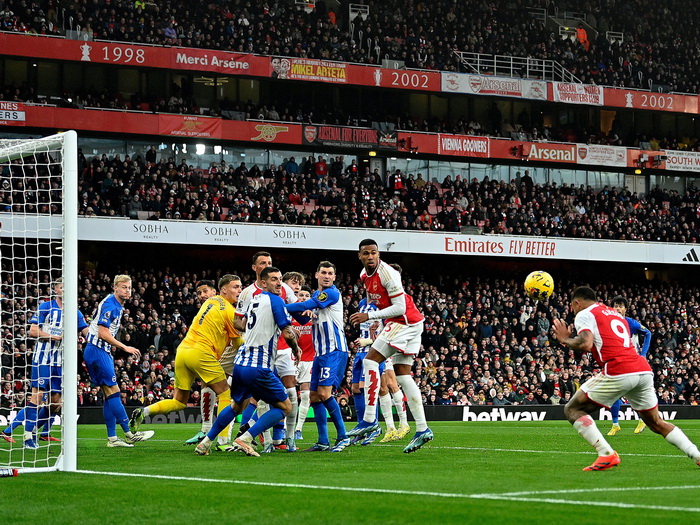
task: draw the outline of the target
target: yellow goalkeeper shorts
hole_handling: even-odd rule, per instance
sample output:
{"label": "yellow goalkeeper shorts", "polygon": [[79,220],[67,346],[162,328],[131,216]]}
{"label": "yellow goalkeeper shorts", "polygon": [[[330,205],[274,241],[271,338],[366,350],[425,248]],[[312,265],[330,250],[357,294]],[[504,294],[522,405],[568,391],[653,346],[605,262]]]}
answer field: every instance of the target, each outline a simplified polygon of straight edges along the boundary
{"label": "yellow goalkeeper shorts", "polygon": [[178,347],[175,362],[175,387],[182,390],[189,391],[196,377],[200,377],[205,384],[213,384],[222,381],[226,379],[226,375],[220,363],[212,353],[204,352],[199,349],[193,349],[182,344]]}

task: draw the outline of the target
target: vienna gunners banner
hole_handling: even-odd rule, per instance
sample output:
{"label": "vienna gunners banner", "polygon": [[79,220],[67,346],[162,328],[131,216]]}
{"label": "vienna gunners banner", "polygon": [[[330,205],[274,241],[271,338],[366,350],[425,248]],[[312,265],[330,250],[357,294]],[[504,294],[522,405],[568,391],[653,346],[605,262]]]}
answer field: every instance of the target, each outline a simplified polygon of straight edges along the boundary
{"label": "vienna gunners banner", "polygon": [[438,154],[452,155],[487,158],[490,156],[489,139],[485,137],[484,137],[438,134]]}
{"label": "vienna gunners banner", "polygon": [[555,82],[552,84],[555,102],[560,102],[576,104],[603,105],[603,88],[600,86],[584,84],[562,83]]}
{"label": "vienna gunners banner", "polygon": [[302,144],[307,145],[326,146],[346,148],[370,149],[374,148],[395,150],[397,147],[397,132],[384,132],[374,129],[333,126],[315,125],[305,125],[302,131]]}

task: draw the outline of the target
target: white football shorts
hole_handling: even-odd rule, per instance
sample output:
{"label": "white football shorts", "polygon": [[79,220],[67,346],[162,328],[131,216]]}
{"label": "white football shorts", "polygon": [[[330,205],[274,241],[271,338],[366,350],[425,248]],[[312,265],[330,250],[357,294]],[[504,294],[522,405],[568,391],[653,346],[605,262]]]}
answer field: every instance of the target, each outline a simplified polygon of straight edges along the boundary
{"label": "white football shorts", "polygon": [[296,376],[296,368],[293,361],[291,348],[285,348],[287,349],[278,350],[275,362],[275,368],[277,375],[281,378],[287,376]]}
{"label": "white football shorts", "polygon": [[297,381],[299,384],[304,383],[310,383],[311,379],[311,373],[313,361],[302,361],[298,363],[296,371]]}
{"label": "white football shorts", "polygon": [[385,357],[388,358],[393,356],[393,364],[413,364],[416,356],[420,350],[424,322],[422,321],[417,324],[408,325],[392,322],[387,322],[381,333],[371,346]]}
{"label": "white football shorts", "polygon": [[638,411],[645,411],[655,408],[659,403],[654,389],[653,376],[650,372],[617,376],[609,376],[602,374],[593,377],[581,385],[581,389],[592,402],[609,408],[621,397],[626,397],[632,408]]}

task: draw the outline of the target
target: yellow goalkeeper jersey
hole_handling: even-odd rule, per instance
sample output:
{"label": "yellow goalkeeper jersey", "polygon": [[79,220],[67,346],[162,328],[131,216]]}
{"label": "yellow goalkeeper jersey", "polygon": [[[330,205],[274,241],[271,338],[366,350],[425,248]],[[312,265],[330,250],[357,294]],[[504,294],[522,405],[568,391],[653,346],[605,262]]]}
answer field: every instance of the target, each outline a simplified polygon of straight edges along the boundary
{"label": "yellow goalkeeper jersey", "polygon": [[211,353],[218,359],[220,359],[226,347],[231,343],[235,346],[239,346],[242,341],[241,336],[234,326],[235,307],[221,296],[217,295],[206,300],[194,318],[185,338],[181,344],[188,347]]}

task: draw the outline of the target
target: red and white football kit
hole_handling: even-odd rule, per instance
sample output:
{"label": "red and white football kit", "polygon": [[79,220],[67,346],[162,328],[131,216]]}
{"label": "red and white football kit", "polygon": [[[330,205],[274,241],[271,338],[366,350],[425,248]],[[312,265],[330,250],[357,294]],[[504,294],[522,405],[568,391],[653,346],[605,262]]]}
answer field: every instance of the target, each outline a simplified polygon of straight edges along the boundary
{"label": "red and white football kit", "polygon": [[591,351],[602,372],[584,383],[581,388],[590,400],[602,406],[609,407],[618,399],[623,396],[627,398],[634,409],[638,411],[650,410],[657,406],[658,402],[653,385],[653,372],[646,358],[638,354],[625,318],[614,309],[598,302],[581,311],[576,316],[575,321],[576,333],[591,332],[593,336],[593,347]]}
{"label": "red and white football kit", "polygon": [[392,299],[403,295],[406,308],[403,314],[386,318],[382,332],[373,343],[372,347],[386,357],[397,356],[394,360],[394,364],[412,364],[414,357],[420,349],[424,318],[417,308],[411,296],[405,293],[401,280],[400,273],[381,260],[371,276],[363,269],[360,276],[366,291],[368,301],[372,302],[377,305],[378,309],[369,313],[369,320],[383,319],[382,311],[392,306]]}

